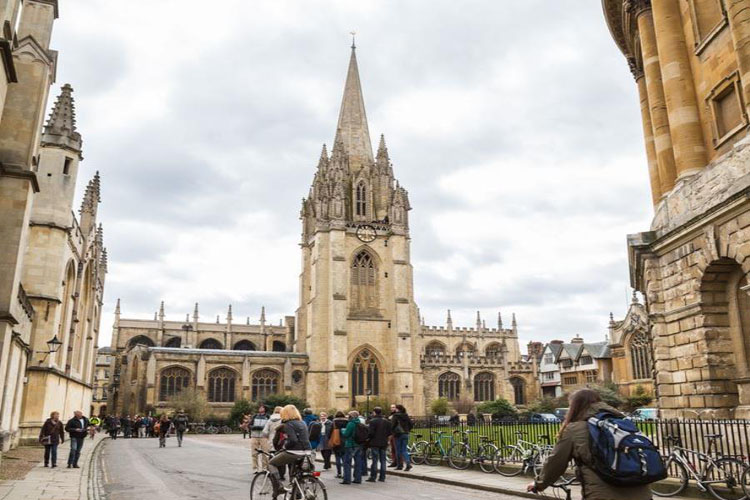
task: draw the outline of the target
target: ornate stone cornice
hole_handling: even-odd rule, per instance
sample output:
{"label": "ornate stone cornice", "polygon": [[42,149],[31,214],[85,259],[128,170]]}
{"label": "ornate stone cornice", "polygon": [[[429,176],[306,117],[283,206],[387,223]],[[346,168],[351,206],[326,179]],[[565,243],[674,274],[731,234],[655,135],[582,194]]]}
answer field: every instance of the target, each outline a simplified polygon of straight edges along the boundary
{"label": "ornate stone cornice", "polygon": [[635,58],[633,57],[628,57],[627,62],[632,75],[633,75],[635,81],[637,81],[644,76],[644,72],[643,68],[639,66]]}
{"label": "ornate stone cornice", "polygon": [[629,13],[635,18],[636,18],[643,13],[651,9],[651,0],[624,0],[623,7],[624,11]]}

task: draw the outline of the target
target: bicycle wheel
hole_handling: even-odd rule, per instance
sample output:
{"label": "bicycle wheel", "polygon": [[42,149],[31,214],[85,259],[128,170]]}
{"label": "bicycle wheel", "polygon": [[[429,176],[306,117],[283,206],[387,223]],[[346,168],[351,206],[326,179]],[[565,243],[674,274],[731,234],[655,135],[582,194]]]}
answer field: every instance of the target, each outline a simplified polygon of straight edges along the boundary
{"label": "bicycle wheel", "polygon": [[742,474],[741,479],[741,485],[746,497],[750,498],[750,466],[746,466],[746,467]]}
{"label": "bicycle wheel", "polygon": [[477,453],[476,459],[478,463],[481,470],[486,473],[491,473],[495,471],[494,462],[494,458],[498,452],[498,448],[493,444],[487,444],[480,447]]}
{"label": "bicycle wheel", "polygon": [[218,432],[218,428],[214,426],[210,426],[206,428],[207,433],[211,434],[215,434]]}
{"label": "bicycle wheel", "polygon": [[706,486],[709,492],[718,500],[742,500],[747,498],[742,486],[741,479],[743,473],[747,466],[739,459],[731,458],[721,458],[709,464],[706,470],[706,477],[709,482]]}
{"label": "bicycle wheel", "polygon": [[260,472],[255,475],[251,484],[250,493],[250,500],[270,500],[273,496],[273,484],[270,475],[266,472]]}
{"label": "bicycle wheel", "polygon": [[473,454],[469,445],[464,443],[456,443],[449,449],[448,456],[449,464],[454,468],[460,470],[465,470],[471,465],[473,458]]}
{"label": "bicycle wheel", "polygon": [[224,434],[230,434],[232,431],[231,427],[227,426],[222,426],[220,432]]}
{"label": "bicycle wheel", "polygon": [[494,467],[495,471],[504,476],[509,477],[513,477],[522,473],[523,469],[523,456],[522,452],[518,447],[509,445],[499,449],[494,458]]}
{"label": "bicycle wheel", "polygon": [[205,427],[201,426],[196,426],[194,430],[194,432],[198,434],[202,434],[206,433],[206,431]]}
{"label": "bicycle wheel", "polygon": [[688,473],[684,465],[670,457],[663,457],[666,469],[670,477],[660,481],[651,484],[651,491],[654,495],[662,497],[669,497],[674,496],[682,492],[686,487],[688,483]]}
{"label": "bicycle wheel", "polygon": [[415,464],[420,465],[424,464],[426,459],[429,448],[429,443],[425,441],[420,441],[414,444],[413,453],[410,454],[411,461]]}
{"label": "bicycle wheel", "polygon": [[440,446],[435,443],[430,443],[426,451],[424,463],[428,465],[435,466],[439,465],[444,458],[442,450]]}
{"label": "bicycle wheel", "polygon": [[327,500],[327,494],[325,486],[317,477],[309,476],[304,476],[295,481],[289,498],[303,500]]}

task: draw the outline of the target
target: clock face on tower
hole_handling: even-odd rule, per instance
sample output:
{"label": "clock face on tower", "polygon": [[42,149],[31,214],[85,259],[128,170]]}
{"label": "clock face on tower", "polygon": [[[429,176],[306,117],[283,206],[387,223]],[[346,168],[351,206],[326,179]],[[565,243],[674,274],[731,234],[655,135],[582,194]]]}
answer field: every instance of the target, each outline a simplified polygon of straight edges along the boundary
{"label": "clock face on tower", "polygon": [[375,240],[377,235],[376,236],[376,231],[374,227],[370,225],[365,224],[357,226],[356,235],[362,242],[369,243]]}

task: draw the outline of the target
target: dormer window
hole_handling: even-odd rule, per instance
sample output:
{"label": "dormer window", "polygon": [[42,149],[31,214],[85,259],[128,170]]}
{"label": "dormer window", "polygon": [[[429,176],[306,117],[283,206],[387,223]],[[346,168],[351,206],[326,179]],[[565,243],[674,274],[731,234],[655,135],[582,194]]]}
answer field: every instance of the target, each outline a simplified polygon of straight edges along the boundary
{"label": "dormer window", "polygon": [[592,357],[587,355],[588,356],[582,356],[580,359],[580,364],[582,365],[586,365],[593,364],[593,360]]}

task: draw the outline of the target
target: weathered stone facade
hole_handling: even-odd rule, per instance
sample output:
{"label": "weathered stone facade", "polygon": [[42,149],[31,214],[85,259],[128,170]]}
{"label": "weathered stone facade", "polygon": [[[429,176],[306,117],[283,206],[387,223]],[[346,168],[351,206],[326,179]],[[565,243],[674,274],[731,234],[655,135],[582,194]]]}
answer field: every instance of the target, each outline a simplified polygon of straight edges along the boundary
{"label": "weathered stone facade", "polygon": [[608,333],[610,353],[612,360],[612,380],[618,387],[619,392],[624,396],[632,396],[639,386],[648,394],[654,395],[653,362],[653,344],[651,338],[651,330],[645,305],[638,301],[637,297],[634,292],[632,302],[624,319],[617,322],[611,317]]}
{"label": "weathered stone facade", "polygon": [[[50,86],[54,82],[57,54],[50,46],[52,27],[58,13],[57,0],[23,0],[2,2],[0,9],[0,57],[3,63],[0,67],[0,257],[0,445],[5,451],[24,438],[36,441],[39,427],[53,409],[69,415],[75,409],[88,410],[91,400],[91,384],[106,267],[106,253],[103,246],[101,226],[97,227],[96,216],[99,194],[99,176],[89,183],[79,221],[71,211],[81,155],[81,137],[76,130],[71,86],[65,85],[46,124],[42,128]],[[47,342],[55,338],[63,344],[58,352],[49,355]]]}
{"label": "weathered stone facade", "polygon": [[613,37],[628,60],[638,84],[655,211],[651,231],[628,236],[631,284],[645,295],[653,345],[653,367],[659,404],[663,417],[694,416],[693,409],[705,410],[717,417],[750,417],[748,356],[750,344],[750,304],[746,275],[750,268],[750,153],[747,136],[750,93],[750,2],[743,0],[720,2],[683,0],[637,1],[604,0],[604,10]]}

